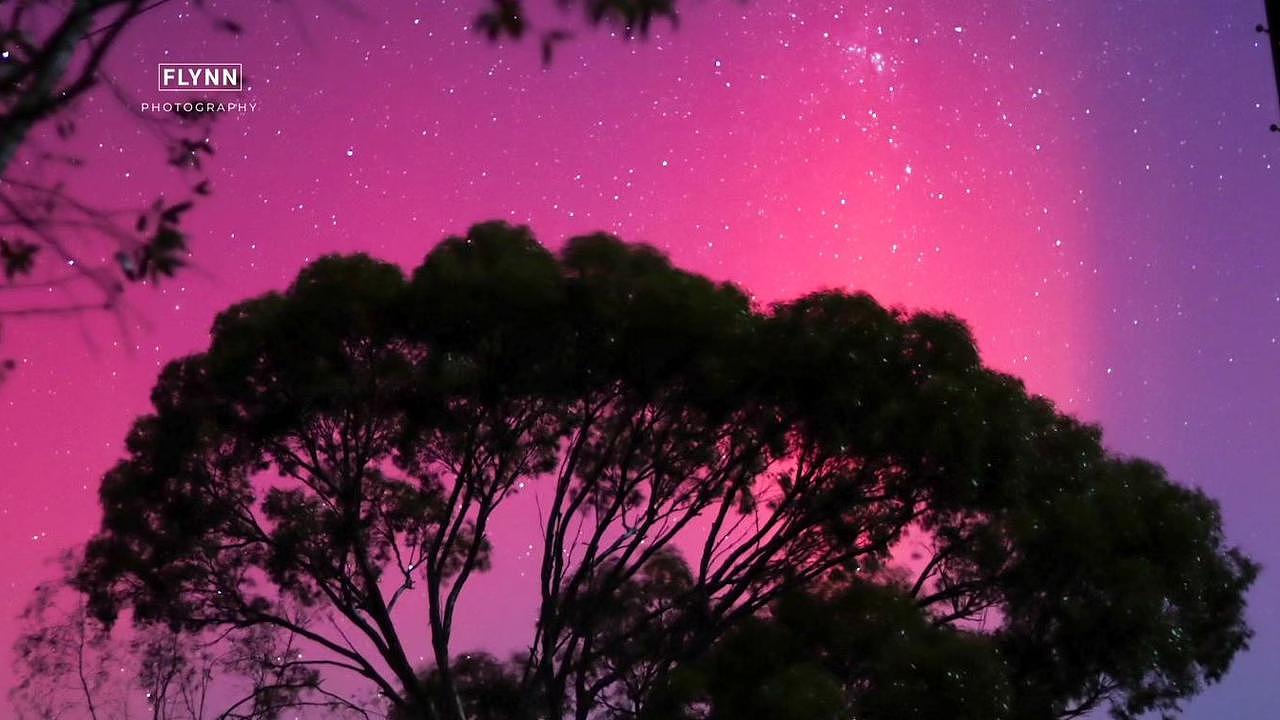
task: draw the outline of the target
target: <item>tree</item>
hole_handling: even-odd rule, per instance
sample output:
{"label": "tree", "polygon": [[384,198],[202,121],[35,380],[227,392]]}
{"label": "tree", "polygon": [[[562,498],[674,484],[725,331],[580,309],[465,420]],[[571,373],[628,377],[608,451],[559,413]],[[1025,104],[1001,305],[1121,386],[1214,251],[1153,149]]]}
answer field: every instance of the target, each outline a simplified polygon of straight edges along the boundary
{"label": "tree", "polygon": [[[45,0],[13,0],[0,9],[0,196],[0,321],[120,309],[127,285],[170,278],[187,263],[189,240],[181,225],[182,216],[211,191],[211,180],[201,173],[203,162],[213,154],[210,114],[179,112],[165,116],[140,112],[131,92],[113,79],[105,64],[126,32],[146,13],[173,0],[76,0],[59,4]],[[103,87],[161,143],[170,165],[196,177],[187,178],[145,207],[113,207],[71,188],[68,181],[84,162],[60,144],[78,134],[77,104],[84,96]],[[624,37],[647,36],[655,20],[677,21],[676,0],[585,0],[580,7],[589,26],[612,26]],[[521,0],[491,0],[491,7],[478,13],[473,28],[493,41],[524,38],[530,25]],[[555,48],[573,36],[565,26],[554,24],[537,31],[544,63],[550,63]],[[187,0],[184,4],[205,15],[216,30],[238,34],[243,30],[238,22],[214,13],[203,0]],[[13,367],[12,360],[0,362],[0,381]]]}
{"label": "tree", "polygon": [[[63,717],[77,710],[84,716],[95,719],[106,715],[108,708],[115,709],[123,699],[112,685],[110,667],[118,662],[118,649],[87,612],[83,595],[64,592],[66,585],[60,580],[39,585],[33,598],[21,616],[27,627],[14,644],[15,668],[19,681],[8,693],[14,710],[20,718],[52,718]],[[70,555],[64,555],[61,562],[64,574],[74,568],[76,560]]]}
{"label": "tree", "polygon": [[[0,273],[0,322],[103,311],[119,311],[128,284],[154,283],[172,276],[188,262],[188,238],[181,221],[197,200],[210,193],[210,180],[201,174],[203,161],[214,152],[209,138],[213,119],[208,113],[149,114],[140,111],[130,92],[114,80],[105,63],[125,33],[144,13],[166,3],[137,0],[76,0],[69,2],[15,0],[0,7]],[[78,102],[100,87],[156,139],[169,164],[189,177],[144,207],[119,207],[75,189],[74,174],[86,164],[67,144],[78,132]],[[211,20],[221,30],[238,32],[238,26],[223,18]],[[14,364],[6,359],[0,367],[0,382]],[[201,0],[192,0],[192,8],[205,10]]]}
{"label": "tree", "polygon": [[[130,635],[114,631],[87,613],[84,594],[75,591],[64,575],[40,585],[23,614],[25,629],[15,644],[15,667],[19,681],[9,692],[12,710],[23,720],[77,717],[93,719],[149,717],[155,720],[277,720],[285,709],[318,708],[329,718],[369,718],[354,699],[323,691],[313,669],[297,664],[296,638],[258,628],[224,629],[215,634],[188,633],[162,624],[140,626]],[[65,571],[76,567],[77,558],[70,552],[60,560]]]}
{"label": "tree", "polygon": [[[1243,599],[1257,568],[1224,540],[1215,502],[1169,481],[1160,467],[1107,454],[1098,430],[1061,414],[1015,379],[983,367],[967,328],[953,317],[887,310],[866,295],[824,291],[762,311],[737,288],[676,269],[658,252],[601,234],[574,238],[555,256],[523,229],[490,222],[436,246],[412,275],[363,255],[326,257],[305,268],[289,289],[239,303],[216,318],[209,350],[168,364],[152,393],[153,413],[138,419],[127,440],[127,455],[101,481],[103,522],[75,576],[95,619],[203,633],[250,629],[285,635],[308,647],[296,663],[326,677],[345,671],[380,692],[396,718],[510,718],[510,704],[546,719],[681,717],[725,700],[713,672],[756,632],[805,637],[835,626],[830,642],[794,651],[772,685],[781,698],[803,693],[816,709],[854,706],[874,717],[894,717],[919,687],[961,671],[995,679],[983,689],[957,681],[953,696],[1012,717],[1072,717],[1105,703],[1125,718],[1149,709],[1168,710],[1223,674],[1249,639]],[[452,631],[470,579],[490,568],[494,512],[532,494],[539,537],[538,611],[525,652],[506,663],[457,655]],[[917,569],[900,567],[894,553],[906,533],[929,538],[931,553]],[[714,679],[676,692],[669,681],[700,670]],[[407,646],[430,645],[430,667],[415,666]],[[878,635],[885,624],[902,632],[892,644]],[[912,705],[910,717],[931,717],[929,707]]]}

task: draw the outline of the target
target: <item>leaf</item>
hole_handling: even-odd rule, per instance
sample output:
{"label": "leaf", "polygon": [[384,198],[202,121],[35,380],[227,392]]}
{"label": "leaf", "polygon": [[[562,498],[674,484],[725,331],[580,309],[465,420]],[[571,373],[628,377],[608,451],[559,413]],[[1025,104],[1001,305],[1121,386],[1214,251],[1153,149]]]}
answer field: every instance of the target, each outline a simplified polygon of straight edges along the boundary
{"label": "leaf", "polygon": [[35,254],[39,251],[39,247],[24,240],[18,239],[13,241],[0,239],[0,261],[3,265],[3,270],[7,280],[13,280],[16,276],[29,274],[34,266]]}
{"label": "leaf", "polygon": [[182,214],[191,209],[194,204],[190,201],[185,201],[176,204],[164,210],[161,216],[161,222],[168,224],[175,224],[179,222]]}
{"label": "leaf", "polygon": [[554,30],[543,34],[542,38],[541,49],[542,61],[544,66],[549,66],[552,62],[556,46],[572,37],[571,33],[563,30]]}
{"label": "leaf", "polygon": [[493,8],[477,17],[474,23],[475,29],[485,35],[491,41],[496,41],[505,35],[517,40],[523,36],[526,26],[522,11],[522,6],[520,0],[493,0]]}
{"label": "leaf", "polygon": [[169,225],[161,228],[142,251],[142,262],[139,268],[139,274],[155,282],[162,277],[173,277],[180,268],[186,265],[185,255],[187,250],[186,238],[182,233]]}

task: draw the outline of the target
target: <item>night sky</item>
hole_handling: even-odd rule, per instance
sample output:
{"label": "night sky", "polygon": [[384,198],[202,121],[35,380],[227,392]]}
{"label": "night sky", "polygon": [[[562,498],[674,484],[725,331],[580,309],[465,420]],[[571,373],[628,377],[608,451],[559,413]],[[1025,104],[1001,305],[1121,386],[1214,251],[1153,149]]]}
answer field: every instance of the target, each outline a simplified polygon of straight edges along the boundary
{"label": "night sky", "polygon": [[[1021,376],[1067,411],[1103,425],[1110,449],[1159,461],[1178,479],[1221,499],[1228,535],[1266,566],[1250,602],[1257,638],[1226,680],[1189,706],[1188,718],[1271,718],[1280,703],[1279,487],[1272,478],[1280,464],[1280,137],[1266,127],[1280,119],[1267,48],[1253,26],[1264,19],[1263,0],[1102,0],[936,3],[686,0],[682,24],[643,43],[584,33],[543,70],[535,43],[495,48],[467,28],[482,0],[426,3],[214,3],[247,27],[239,39],[212,29],[210,19],[175,2],[158,7],[128,32],[108,67],[125,89],[153,102],[157,61],[242,61],[257,110],[219,119],[211,174],[215,194],[189,215],[193,267],[158,289],[136,288],[123,314],[10,323],[1,349],[19,364],[0,392],[0,685],[9,686],[8,649],[32,585],[54,572],[46,560],[87,537],[97,524],[96,490],[164,361],[205,348],[213,314],[243,297],[285,286],[305,262],[328,252],[366,251],[411,267],[439,240],[485,218],[527,224],[551,247],[574,234],[602,229],[662,248],[681,266],[739,283],[762,304],[824,287],[868,290],[885,304],[952,311],[973,325],[988,364]],[[87,100],[76,145],[89,162],[73,183],[105,204],[138,205],[181,179],[164,166],[162,149],[113,99],[99,93]],[[526,621],[504,610],[503,588],[517,581],[529,556],[512,542],[495,548],[495,569],[475,593],[462,642],[507,647]],[[561,20],[548,1],[534,20]]]}

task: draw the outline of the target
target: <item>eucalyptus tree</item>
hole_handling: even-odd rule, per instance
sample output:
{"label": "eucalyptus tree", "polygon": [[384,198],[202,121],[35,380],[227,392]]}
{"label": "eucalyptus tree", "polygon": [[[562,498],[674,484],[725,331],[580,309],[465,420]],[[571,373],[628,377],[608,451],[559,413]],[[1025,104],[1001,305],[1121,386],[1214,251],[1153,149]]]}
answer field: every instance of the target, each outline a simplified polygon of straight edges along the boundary
{"label": "eucalyptus tree", "polygon": [[[739,288],[675,268],[661,253],[601,234],[574,238],[557,254],[542,248],[526,229],[491,222],[437,245],[411,274],[363,255],[325,257],[306,267],[288,289],[241,302],[216,318],[209,350],[169,363],[127,439],[127,454],[101,481],[102,526],[88,546],[76,580],[95,618],[202,633],[276,632],[299,644],[290,666],[315,672],[314,692],[342,673],[376,690],[398,718],[739,717],[747,695],[718,692],[738,679],[782,677],[821,708],[876,717],[933,717],[911,690],[957,674],[983,680],[946,686],[974,717],[1069,717],[1105,703],[1124,713],[1170,708],[1222,675],[1249,638],[1243,599],[1257,568],[1223,538],[1217,506],[1201,493],[1177,486],[1154,464],[1109,455],[1097,429],[1060,413],[1016,379],[983,367],[968,329],[954,317],[886,309],[864,294],[821,292],[768,308],[757,308]],[[491,569],[499,518],[537,534],[536,611],[520,653],[508,660],[458,652],[455,630],[474,578]],[[798,650],[726,678],[715,670],[753,635],[804,638]],[[906,537],[927,538],[931,552],[914,566],[895,554]],[[892,644],[875,634],[894,627]]]}

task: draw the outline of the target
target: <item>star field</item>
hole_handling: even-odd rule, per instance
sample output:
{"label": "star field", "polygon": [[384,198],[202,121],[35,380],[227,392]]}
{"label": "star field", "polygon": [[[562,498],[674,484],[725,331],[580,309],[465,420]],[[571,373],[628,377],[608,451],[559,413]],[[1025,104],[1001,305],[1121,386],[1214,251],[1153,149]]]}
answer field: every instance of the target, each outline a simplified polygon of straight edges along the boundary
{"label": "star field", "polygon": [[[191,213],[192,267],[170,283],[134,291],[121,314],[9,325],[3,346],[19,367],[1,389],[0,618],[13,618],[57,551],[86,538],[97,521],[96,488],[164,362],[204,347],[213,314],[241,298],[285,285],[304,263],[326,253],[364,251],[412,266],[441,238],[492,217],[529,225],[550,246],[578,233],[602,230],[662,248],[683,266],[743,285],[761,305],[823,287],[867,290],[888,304],[952,311],[973,325],[988,363],[1018,375],[1068,411],[1104,425],[1111,448],[1154,459],[1222,501],[1231,538],[1269,567],[1280,565],[1280,545],[1271,518],[1280,496],[1268,470],[1279,465],[1280,249],[1280,136],[1266,131],[1278,114],[1266,48],[1253,29],[1264,13],[1257,1],[1031,2],[905,3],[688,2],[681,25],[639,43],[582,31],[543,70],[536,45],[495,47],[467,29],[478,2],[213,4],[247,28],[241,38],[215,32],[207,15],[174,4],[153,10],[129,33],[108,66],[122,86],[151,101],[156,61],[242,61],[256,111],[220,117],[213,134],[212,196]],[[72,184],[106,203],[145,204],[176,179],[148,133],[112,98],[99,93],[88,100],[76,147],[89,162]],[[1280,701],[1269,675],[1280,659],[1280,584],[1266,572],[1251,598],[1256,644],[1227,679],[1190,706],[1188,718],[1264,718]],[[469,642],[494,645],[523,625],[493,592],[463,630]],[[513,528],[480,592],[519,582],[529,558]],[[13,638],[13,623],[0,621],[0,656]]]}

